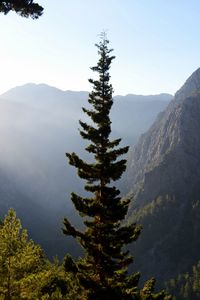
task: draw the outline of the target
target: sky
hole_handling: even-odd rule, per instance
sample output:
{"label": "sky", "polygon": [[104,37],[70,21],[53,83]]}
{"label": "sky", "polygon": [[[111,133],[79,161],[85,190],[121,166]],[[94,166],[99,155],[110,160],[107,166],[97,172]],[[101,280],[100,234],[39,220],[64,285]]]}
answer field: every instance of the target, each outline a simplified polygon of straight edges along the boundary
{"label": "sky", "polygon": [[90,91],[92,89],[87,79],[94,77],[90,67],[95,65],[98,59],[97,50],[94,45],[99,42],[99,35],[102,31],[106,31],[110,43],[110,47],[114,49],[115,60],[111,68],[111,80],[116,95],[137,94],[149,95],[147,94],[169,93],[174,94],[191,74],[200,66],[200,0],[58,0],[37,0],[44,8],[44,15],[37,20],[25,19],[12,12],[5,16],[0,13],[0,94],[11,88],[28,83],[44,83],[65,90],[73,90],[77,91],[84,90]]}

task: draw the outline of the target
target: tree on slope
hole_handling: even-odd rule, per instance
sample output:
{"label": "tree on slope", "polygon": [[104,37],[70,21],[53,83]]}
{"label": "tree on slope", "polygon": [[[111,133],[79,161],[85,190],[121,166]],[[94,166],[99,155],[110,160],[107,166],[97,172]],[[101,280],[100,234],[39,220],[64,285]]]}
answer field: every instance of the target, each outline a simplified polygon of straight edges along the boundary
{"label": "tree on slope", "polygon": [[96,79],[88,79],[93,86],[93,90],[89,95],[88,103],[93,107],[90,109],[83,108],[83,112],[88,115],[91,120],[90,124],[79,121],[81,128],[80,133],[83,139],[89,140],[90,144],[86,147],[86,151],[92,154],[94,158],[92,162],[88,163],[84,161],[75,153],[67,154],[70,164],[77,168],[78,176],[86,181],[85,189],[88,193],[88,197],[82,197],[74,193],[71,196],[72,201],[80,215],[84,218],[85,230],[83,231],[77,230],[66,218],[64,221],[64,233],[77,239],[85,251],[85,257],[75,262],[68,255],[66,258],[66,269],[75,273],[85,293],[82,299],[98,300],[102,299],[106,300],[145,299],[169,299],[164,292],[154,293],[154,280],[152,279],[147,282],[142,290],[138,289],[139,273],[128,275],[128,266],[132,263],[133,259],[129,252],[125,247],[128,244],[136,241],[140,233],[140,227],[135,224],[127,225],[123,222],[127,213],[130,200],[121,198],[119,190],[113,185],[113,181],[118,180],[126,169],[126,160],[118,158],[122,155],[128,153],[128,147],[117,147],[120,143],[121,139],[110,140],[111,128],[110,111],[113,104],[112,94],[113,90],[110,80],[109,70],[112,62],[115,57],[111,55],[112,49],[107,48],[109,43],[104,33],[99,44],[96,45],[98,49],[99,59],[97,66],[90,68],[100,76]]}
{"label": "tree on slope", "polygon": [[0,300],[17,300],[21,299],[32,300],[49,300],[64,299],[69,300],[74,299],[74,295],[78,287],[70,274],[65,273],[64,266],[59,264],[58,260],[54,260],[52,263],[45,258],[43,251],[40,246],[35,244],[32,240],[28,238],[27,231],[22,228],[20,220],[17,218],[14,210],[10,209],[0,225]]}
{"label": "tree on slope", "polygon": [[1,12],[5,14],[9,13],[10,11],[14,11],[18,14],[23,17],[30,17],[34,19],[36,19],[40,17],[42,15],[43,11],[43,7],[36,3],[32,0],[3,0],[1,1],[0,2],[0,12]]}
{"label": "tree on slope", "polygon": [[[21,299],[21,295],[26,292],[26,288],[24,288],[24,280],[29,281],[29,287],[32,283],[33,279],[39,271],[43,270],[45,263],[43,252],[39,245],[35,245],[33,241],[28,239],[27,231],[22,228],[21,223],[19,219],[17,219],[15,211],[12,209],[10,209],[3,222],[0,227],[0,299]],[[28,297],[25,299],[29,299]]]}

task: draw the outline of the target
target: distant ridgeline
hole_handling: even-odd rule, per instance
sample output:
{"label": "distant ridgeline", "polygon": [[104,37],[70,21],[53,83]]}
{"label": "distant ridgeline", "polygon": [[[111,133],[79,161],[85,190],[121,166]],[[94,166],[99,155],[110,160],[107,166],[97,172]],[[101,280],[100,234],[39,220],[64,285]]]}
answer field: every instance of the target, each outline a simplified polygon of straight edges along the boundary
{"label": "distant ridgeline", "polygon": [[[160,114],[154,123],[147,132],[141,136],[138,142],[133,148],[130,153],[126,179],[127,185],[127,189],[133,197],[132,208],[130,209],[128,218],[129,222],[140,222],[143,226],[143,231],[134,249],[135,257],[135,267],[148,277],[151,276],[158,278],[161,282],[167,281],[181,274],[188,272],[192,272],[192,266],[197,264],[200,257],[200,166],[200,95],[199,91],[200,87],[200,68],[189,77],[189,78],[183,86],[177,93],[164,112]],[[187,297],[178,299],[195,299]],[[199,284],[195,291],[199,291]],[[190,277],[195,276],[191,273]],[[183,274],[181,278],[185,278]]]}

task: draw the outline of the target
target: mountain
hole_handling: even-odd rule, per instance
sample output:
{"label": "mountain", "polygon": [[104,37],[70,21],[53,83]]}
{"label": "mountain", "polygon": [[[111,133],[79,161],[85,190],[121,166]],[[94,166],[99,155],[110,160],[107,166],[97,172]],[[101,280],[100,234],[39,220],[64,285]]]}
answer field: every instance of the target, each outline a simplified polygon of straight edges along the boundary
{"label": "mountain", "polygon": [[118,96],[114,97],[114,104],[111,111],[111,118],[113,125],[114,134],[123,138],[125,144],[131,145],[136,142],[140,134],[145,132],[151,125],[157,116],[159,112],[161,112],[165,109],[168,104],[171,99],[172,101],[172,96],[168,94],[151,95],[147,96],[129,94],[125,96]]}
{"label": "mountain", "polygon": [[[12,89],[0,96],[0,134],[1,138],[0,157],[0,211],[2,216],[10,206],[14,207],[21,218],[24,226],[30,231],[32,237],[43,246],[49,255],[63,254],[72,246],[62,234],[61,230],[63,217],[67,215],[74,219],[73,221],[78,223],[78,219],[75,214],[70,199],[71,191],[82,192],[83,184],[79,181],[73,168],[68,165],[65,152],[77,151],[85,159],[86,155],[84,149],[85,145],[79,135],[78,128],[78,120],[85,118],[81,106],[87,106],[87,100],[88,92],[62,91],[56,88],[43,84],[27,84]],[[138,96],[134,95],[118,96],[114,99],[114,104],[112,113],[113,129],[113,136],[124,138],[123,143],[129,143],[135,141],[141,133],[145,131],[152,123],[159,112],[165,108],[173,96],[166,94],[152,96]]]}
{"label": "mountain", "polygon": [[200,69],[197,69],[189,78],[177,93],[164,112],[160,113],[156,120],[149,130],[141,136],[138,142],[133,148],[130,153],[127,174],[127,188],[133,196],[132,206],[129,212],[129,221],[134,222],[140,222],[143,226],[143,230],[141,236],[134,249],[136,266],[144,274],[148,277],[154,276],[162,282],[188,270],[199,260],[200,238],[199,236],[200,228],[200,137],[199,133],[200,127]]}

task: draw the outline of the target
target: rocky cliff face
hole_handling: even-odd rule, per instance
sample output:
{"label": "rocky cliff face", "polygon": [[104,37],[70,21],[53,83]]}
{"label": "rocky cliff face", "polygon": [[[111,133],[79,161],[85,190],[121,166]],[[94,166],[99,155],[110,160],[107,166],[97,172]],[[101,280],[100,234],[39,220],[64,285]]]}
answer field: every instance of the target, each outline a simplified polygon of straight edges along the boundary
{"label": "rocky cliff face", "polygon": [[185,98],[192,95],[192,94],[197,92],[200,88],[200,68],[193,73],[192,74],[186,81],[184,85],[182,86],[180,90],[179,89],[175,95],[175,102],[181,101],[180,102]]}
{"label": "rocky cliff face", "polygon": [[129,163],[127,174],[128,186],[134,196],[134,200],[129,215],[130,220],[142,223],[144,228],[141,236],[134,250],[136,258],[136,266],[147,276],[155,276],[163,280],[167,280],[180,272],[185,271],[200,258],[198,251],[200,244],[199,234],[200,228],[199,209],[200,189],[200,96],[199,90],[200,86],[200,69],[197,69],[177,93],[172,101],[164,112],[160,114],[155,122],[146,134],[142,135],[138,143],[132,150],[130,154]]}
{"label": "rocky cliff face", "polygon": [[[200,69],[198,69],[186,82],[183,86],[177,93],[165,111],[159,115],[157,119],[151,127],[148,132],[142,135],[137,144],[131,151],[129,157],[127,176],[129,190],[132,189],[137,196],[136,200],[140,206],[152,200],[158,195],[165,193],[181,193],[182,188],[185,194],[185,182],[192,182],[200,176],[200,171],[197,167],[200,163],[200,135],[198,134],[200,127],[200,94],[198,90],[200,87]],[[138,196],[142,202],[138,202]],[[148,192],[151,188],[151,193]]]}

